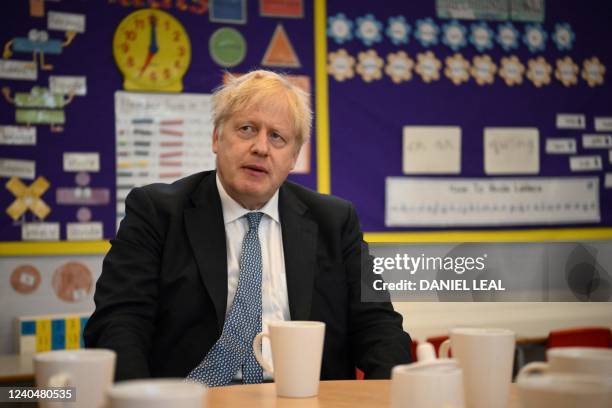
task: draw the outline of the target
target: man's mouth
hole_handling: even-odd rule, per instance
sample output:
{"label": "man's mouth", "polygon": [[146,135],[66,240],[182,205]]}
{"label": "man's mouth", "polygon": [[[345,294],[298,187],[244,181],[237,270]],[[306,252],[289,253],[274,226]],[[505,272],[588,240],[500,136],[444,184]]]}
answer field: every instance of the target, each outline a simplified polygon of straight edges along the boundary
{"label": "man's mouth", "polygon": [[242,167],[247,170],[248,170],[257,174],[267,174],[268,172],[265,167],[257,165],[246,165]]}

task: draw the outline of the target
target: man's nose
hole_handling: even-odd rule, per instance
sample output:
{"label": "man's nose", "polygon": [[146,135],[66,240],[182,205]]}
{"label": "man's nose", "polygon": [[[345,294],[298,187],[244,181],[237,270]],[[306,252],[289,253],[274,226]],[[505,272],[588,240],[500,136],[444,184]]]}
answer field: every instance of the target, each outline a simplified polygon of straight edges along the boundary
{"label": "man's nose", "polygon": [[253,153],[261,155],[267,155],[269,151],[268,137],[266,129],[260,129],[253,142],[252,151]]}

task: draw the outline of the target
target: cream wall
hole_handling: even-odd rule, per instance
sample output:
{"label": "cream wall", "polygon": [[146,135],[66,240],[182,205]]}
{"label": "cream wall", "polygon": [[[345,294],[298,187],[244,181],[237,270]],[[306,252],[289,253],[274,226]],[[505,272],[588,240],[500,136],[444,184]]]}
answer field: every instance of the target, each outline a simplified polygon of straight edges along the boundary
{"label": "cream wall", "polygon": [[472,303],[465,303],[395,302],[393,307],[404,316],[404,328],[414,339],[422,341],[429,336],[446,334],[450,328],[458,326],[499,327],[508,328],[516,332],[518,337],[545,337],[550,330],[570,327],[595,325],[612,327],[612,303],[607,302],[597,303],[538,303],[534,302]]}

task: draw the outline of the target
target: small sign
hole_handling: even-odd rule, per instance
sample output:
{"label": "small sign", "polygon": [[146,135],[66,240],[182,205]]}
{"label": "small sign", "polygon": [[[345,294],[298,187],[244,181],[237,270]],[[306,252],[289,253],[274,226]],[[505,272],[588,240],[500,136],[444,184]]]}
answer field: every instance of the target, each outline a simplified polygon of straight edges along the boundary
{"label": "small sign", "polygon": [[578,156],[570,157],[570,167],[571,171],[577,172],[582,171],[593,171],[602,170],[602,161],[600,156],[594,155],[596,156]]}
{"label": "small sign", "polygon": [[612,131],[612,117],[596,117],[594,121],[594,126],[596,131]]}
{"label": "small sign", "polygon": [[583,148],[605,148],[607,149],[612,148],[612,135],[608,134],[583,134],[582,138]]}
{"label": "small sign", "polygon": [[4,59],[0,59],[0,78],[4,79],[21,80],[31,80],[33,81],[37,80],[37,64],[32,61],[27,61]]}
{"label": "small sign", "polygon": [[75,95],[84,96],[87,94],[86,77],[84,76],[49,76],[49,89],[52,94],[58,94],[67,95],[71,93]]}
{"label": "small sign", "polygon": [[67,152],[63,154],[63,167],[64,171],[69,172],[79,172],[83,171],[92,172],[99,172],[100,168],[100,157],[99,153],[85,153]]}
{"label": "small sign", "polygon": [[9,159],[0,159],[0,177],[14,177],[24,179],[28,179],[33,180],[35,177],[35,172],[36,162],[31,160]]}
{"label": "small sign", "polygon": [[68,31],[80,33],[85,33],[85,15],[81,14],[68,13],[62,12],[49,11],[47,15],[47,27],[49,30]]}
{"label": "small sign", "polygon": [[22,240],[27,241],[58,241],[60,238],[60,224],[53,222],[35,222],[33,223],[26,223],[22,224]]}
{"label": "small sign", "polygon": [[262,65],[266,66],[298,68],[301,67],[300,61],[286,32],[281,24],[278,24],[262,60]]}
{"label": "small sign", "polygon": [[36,127],[14,126],[10,126],[0,126],[0,144],[7,145],[36,145]]}
{"label": "small sign", "polygon": [[551,154],[577,154],[577,144],[575,139],[569,138],[547,138],[546,141],[546,153]]}
{"label": "small sign", "polygon": [[607,188],[612,188],[612,173],[607,173],[605,174],[604,187]]}
{"label": "small sign", "polygon": [[100,222],[73,222],[75,223],[68,222],[66,228],[66,240],[103,240],[103,224]]}
{"label": "small sign", "polygon": [[556,127],[559,129],[585,129],[586,123],[586,118],[584,114],[568,114],[562,113],[564,114],[556,114]]}

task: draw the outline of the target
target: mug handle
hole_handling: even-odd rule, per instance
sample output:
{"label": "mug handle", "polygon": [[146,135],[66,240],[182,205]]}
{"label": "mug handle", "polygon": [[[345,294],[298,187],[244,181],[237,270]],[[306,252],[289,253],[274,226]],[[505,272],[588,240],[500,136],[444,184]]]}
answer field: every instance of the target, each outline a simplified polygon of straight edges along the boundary
{"label": "mug handle", "polygon": [[517,376],[517,380],[520,378],[528,377],[531,373],[546,373],[549,369],[549,364],[545,362],[531,362],[521,368]]}
{"label": "mug handle", "polygon": [[439,348],[439,352],[438,353],[440,358],[449,358],[451,342],[450,338],[443,341]]}
{"label": "mug handle", "polygon": [[269,334],[264,332],[259,332],[261,333],[257,334],[253,341],[253,351],[256,359],[263,369],[273,375],[274,371],[272,366],[267,363],[264,359],[262,353],[262,341],[265,336],[270,340]]}

